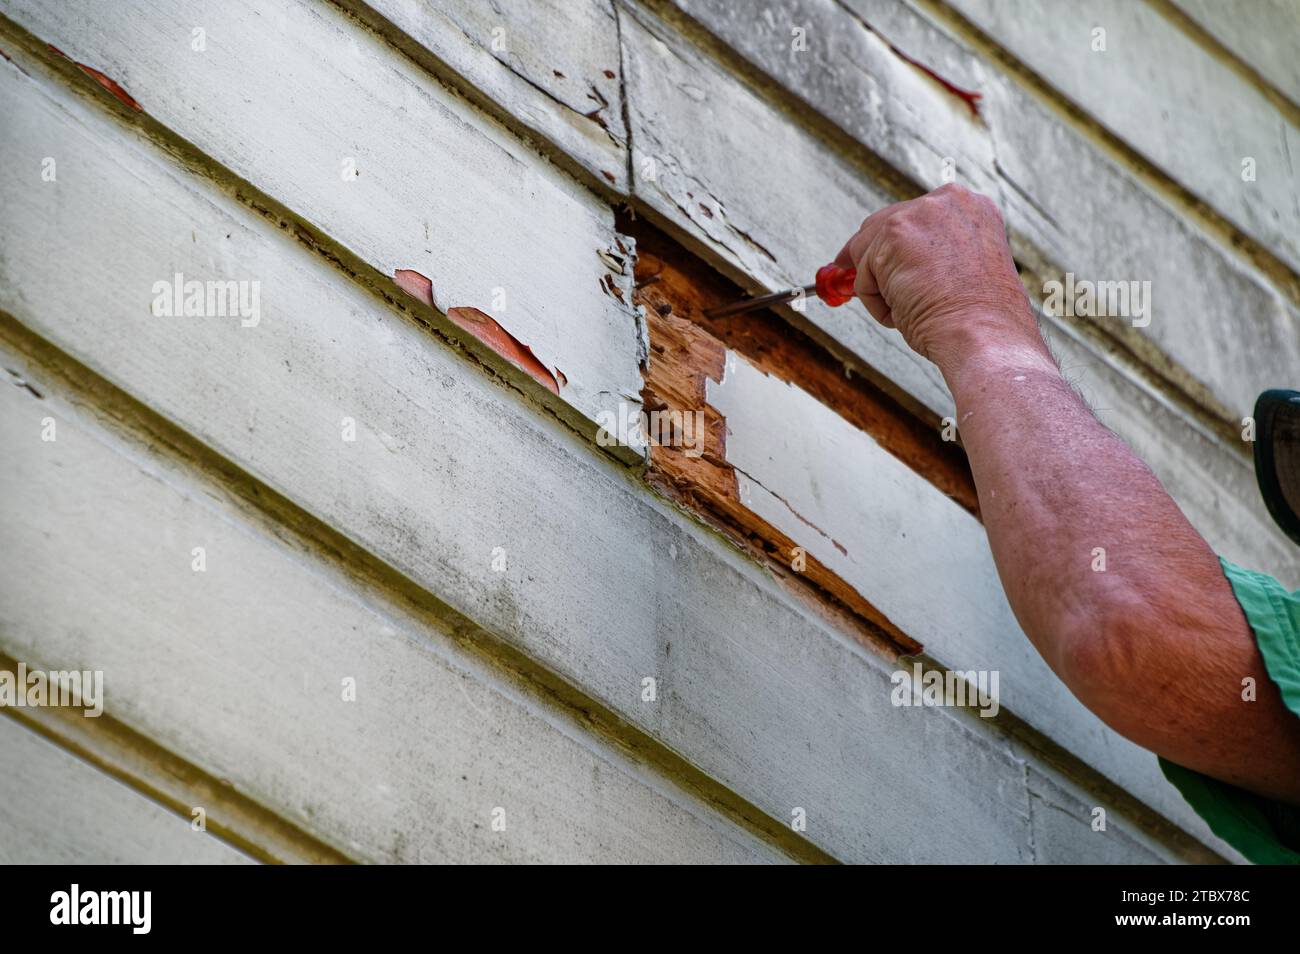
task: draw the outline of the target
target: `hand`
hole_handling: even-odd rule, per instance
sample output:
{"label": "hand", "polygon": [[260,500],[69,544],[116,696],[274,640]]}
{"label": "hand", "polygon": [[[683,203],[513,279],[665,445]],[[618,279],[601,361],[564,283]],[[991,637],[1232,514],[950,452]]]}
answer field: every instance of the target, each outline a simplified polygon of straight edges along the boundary
{"label": "hand", "polygon": [[982,342],[1028,343],[1045,352],[1033,312],[1028,303],[1009,250],[1000,213],[992,200],[950,183],[926,195],[886,207],[869,216],[835,259],[835,265],[857,268],[856,293],[870,313],[885,326],[898,328],[910,347],[945,370]]}

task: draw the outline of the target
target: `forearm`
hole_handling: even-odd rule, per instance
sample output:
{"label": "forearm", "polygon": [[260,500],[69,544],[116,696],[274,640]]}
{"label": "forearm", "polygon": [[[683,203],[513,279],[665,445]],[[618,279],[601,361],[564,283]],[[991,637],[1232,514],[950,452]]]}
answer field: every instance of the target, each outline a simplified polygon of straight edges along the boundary
{"label": "forearm", "polygon": [[910,347],[939,366],[955,399],[960,433],[969,457],[994,560],[1016,618],[1041,655],[1085,706],[1127,738],[1182,765],[1272,796],[1300,802],[1300,727],[1270,679],[1248,623],[1214,554],[1152,474],[1121,440],[1104,428],[1062,377],[1040,336],[1008,248],[1001,216],[989,200],[952,183],[919,198],[889,206],[870,215],[837,256],[835,265],[857,268],[856,294],[875,319],[899,330]]}
{"label": "forearm", "polygon": [[[1150,470],[1096,418],[1063,377],[1031,323],[974,315],[941,349],[939,364],[956,402],[960,433],[971,463],[990,546],[1009,602],[1022,628],[1049,665],[1087,707],[1126,737],[1181,764],[1272,797],[1300,803],[1300,726],[1284,707],[1214,552],[1190,524]],[[1257,688],[1256,702],[1244,703],[1242,691],[1247,682]],[[1272,753],[1263,763],[1255,752]]]}
{"label": "forearm", "polygon": [[[956,401],[960,433],[971,463],[992,552],[1012,608],[1024,630],[1052,668],[1078,691],[1080,654],[1095,655],[1096,641],[1110,635],[1127,620],[1168,632],[1171,624],[1204,625],[1196,616],[1219,611],[1201,601],[1207,587],[1227,591],[1216,557],[1151,472],[1119,438],[1103,427],[1063,377],[1031,324],[1025,332],[1009,331],[1007,322],[990,322],[990,332],[981,332],[976,318],[971,336],[945,355],[941,367]],[[1127,648],[1109,664],[1139,671],[1161,652],[1159,631]]]}
{"label": "forearm", "polygon": [[[1300,802],[1300,728],[1283,706],[1216,557],[1151,472],[1122,441],[1102,425],[1063,378],[1036,331],[1002,319],[981,332],[981,317],[972,315],[970,330],[947,342],[939,363],[956,402],[960,434],[969,456],[992,553],[1014,614],[1046,662],[1088,708],[1126,737],[1179,763],[1273,797]],[[1243,705],[1242,688],[1248,678],[1258,689],[1258,702]],[[1273,754],[1267,763],[1254,757],[1259,749]]]}

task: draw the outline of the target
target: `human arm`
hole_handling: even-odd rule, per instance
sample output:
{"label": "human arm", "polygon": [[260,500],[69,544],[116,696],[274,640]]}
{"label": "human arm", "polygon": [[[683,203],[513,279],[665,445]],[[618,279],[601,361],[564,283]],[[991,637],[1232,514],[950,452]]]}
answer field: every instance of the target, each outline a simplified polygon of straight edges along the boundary
{"label": "human arm", "polygon": [[[1042,339],[1007,247],[1001,218],[991,201],[954,185],[888,208],[870,216],[842,250],[835,263],[858,268],[858,295],[877,320],[899,329],[908,344],[939,367],[955,400],[959,430],[969,458],[995,563],[1017,620],[1046,662],[1084,704],[1119,733],[1178,764],[1271,798],[1300,803],[1300,721],[1287,709],[1264,667],[1256,641],[1214,554],[1150,471],[1115,434],[1104,428],[1061,374]],[[1243,679],[1250,677],[1258,689],[1255,701],[1243,701]],[[1098,568],[1098,548],[1104,552],[1104,570]]]}

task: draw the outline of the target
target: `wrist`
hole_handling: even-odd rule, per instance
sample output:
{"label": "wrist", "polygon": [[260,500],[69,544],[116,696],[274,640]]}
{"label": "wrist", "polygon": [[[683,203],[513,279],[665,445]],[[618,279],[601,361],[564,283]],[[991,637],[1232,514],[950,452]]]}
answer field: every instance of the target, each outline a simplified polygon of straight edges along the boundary
{"label": "wrist", "polygon": [[953,394],[968,383],[974,383],[990,374],[1000,376],[1007,373],[1046,374],[1059,377],[1059,370],[1031,315],[1027,314],[1022,318],[995,311],[975,311],[958,317],[949,324],[943,339],[933,350],[933,358]]}

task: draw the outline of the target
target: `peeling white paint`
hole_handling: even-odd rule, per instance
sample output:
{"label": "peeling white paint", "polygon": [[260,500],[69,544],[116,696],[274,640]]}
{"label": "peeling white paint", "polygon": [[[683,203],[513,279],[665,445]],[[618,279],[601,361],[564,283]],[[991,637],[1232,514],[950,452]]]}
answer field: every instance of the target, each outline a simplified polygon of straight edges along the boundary
{"label": "peeling white paint", "polygon": [[[600,285],[609,271],[592,250],[615,247],[616,233],[610,208],[549,161],[338,10],[301,0],[272,4],[235,0],[221,5],[221,48],[200,55],[166,37],[182,37],[211,14],[203,0],[180,0],[160,6],[147,0],[40,2],[36,0],[5,0],[4,10],[39,37],[55,41],[73,59],[96,63],[109,75],[129,79],[129,90],[146,112],[236,174],[277,199],[387,277],[397,269],[412,269],[431,279],[441,304],[480,309],[532,350],[545,368],[561,368],[568,381],[556,403],[566,403],[593,425],[601,411],[618,411],[601,394],[640,390],[636,327],[628,292],[630,277],[622,275],[623,302]],[[340,156],[354,158],[358,175],[344,182],[339,175]],[[644,446],[618,452],[629,461],[643,458]],[[275,82],[260,82],[250,96],[249,77],[275,77]]]}

